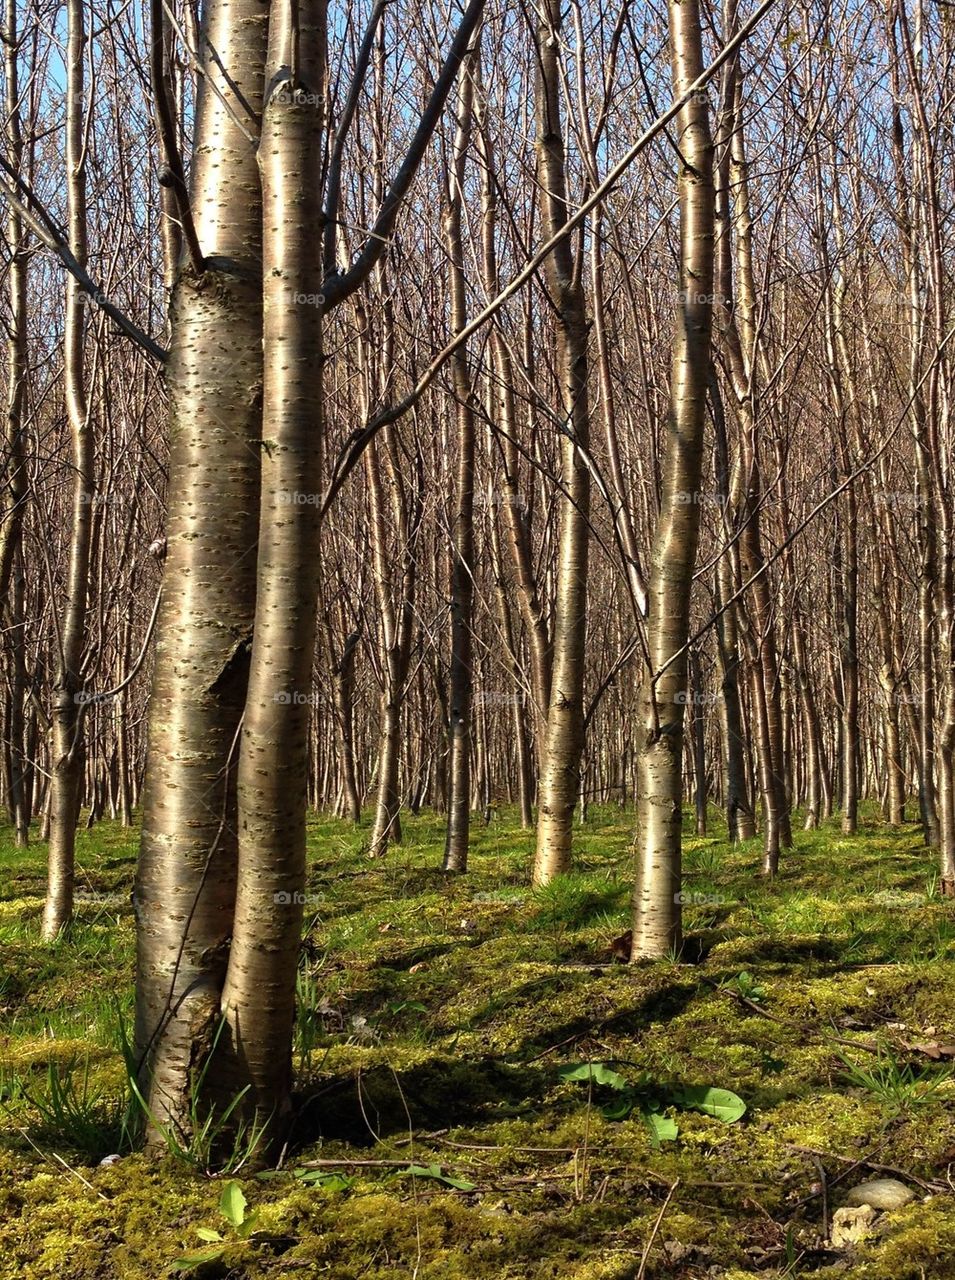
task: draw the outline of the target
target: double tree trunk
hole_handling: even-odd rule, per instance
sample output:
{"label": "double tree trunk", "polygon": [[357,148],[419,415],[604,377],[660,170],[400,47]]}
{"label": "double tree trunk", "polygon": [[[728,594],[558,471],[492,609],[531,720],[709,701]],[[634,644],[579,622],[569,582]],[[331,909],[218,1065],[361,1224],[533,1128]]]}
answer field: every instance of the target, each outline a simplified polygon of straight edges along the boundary
{"label": "double tree trunk", "polygon": [[[451,359],[457,426],[457,447],[451,556],[451,652],[449,690],[449,725],[450,747],[448,812],[443,869],[447,872],[467,871],[471,791],[470,753],[473,681],[472,654],[474,555],[474,507],[475,427],[472,380],[466,347],[459,347]],[[459,333],[467,323],[467,304],[462,227],[464,203],[465,162],[470,140],[473,112],[473,82],[468,64],[464,65],[459,83],[457,117],[444,230],[449,266],[449,289],[452,333]]]}
{"label": "double tree trunk", "polygon": [[383,679],[375,809],[369,844],[370,856],[383,856],[390,843],[401,844],[402,836],[399,778],[401,742],[401,715],[407,681],[413,635],[416,574],[415,552],[407,501],[395,454],[393,434],[386,430],[383,441],[395,526],[400,547],[401,563],[397,572],[392,569],[380,459],[377,442],[372,442],[364,455],[368,486],[375,587],[381,619],[381,660]]}
{"label": "double tree trunk", "polygon": [[715,569],[715,603],[719,611],[716,630],[717,656],[721,679],[720,719],[723,739],[725,804],[728,836],[733,843],[754,838],[756,830],[747,777],[743,709],[739,680],[741,661],[739,638],[738,605],[732,601],[738,586],[738,556],[732,514],[737,505],[737,495],[731,493],[727,436],[723,400],[716,371],[711,362],[709,377],[710,402],[716,437],[716,471],[726,549],[719,559]]}
{"label": "double tree trunk", "polygon": [[[491,341],[493,365],[488,420],[493,429],[501,465],[501,491],[494,490],[489,496],[494,519],[494,538],[499,540],[500,525],[506,530],[517,606],[528,643],[530,711],[539,764],[543,752],[541,727],[550,699],[553,647],[534,564],[527,501],[520,488],[513,363],[509,346],[497,322],[492,322]],[[490,298],[501,292],[496,243],[498,209],[494,147],[481,117],[478,134],[482,181],[482,266],[486,292]],[[533,793],[537,772],[527,751],[526,787]],[[518,741],[523,751],[526,729],[522,707],[517,704]],[[531,807],[522,791],[522,823],[530,827],[532,819]],[[503,564],[494,570],[500,593],[503,589]]]}
{"label": "double tree trunk", "polygon": [[[26,783],[27,764],[25,713],[26,685],[24,582],[22,555],[23,524],[27,498],[27,477],[23,434],[28,372],[27,321],[28,254],[26,233],[17,207],[8,202],[6,229],[8,251],[7,286],[8,298],[6,419],[3,443],[4,465],[0,495],[0,607],[12,674],[6,708],[5,764],[9,808],[18,846],[28,844],[30,813]],[[15,174],[21,171],[23,156],[20,92],[17,0],[7,0],[5,11],[6,140],[8,161]]]}
{"label": "double tree trunk", "polygon": [[227,1065],[215,1082],[225,1098],[249,1087],[242,1106],[255,1123],[266,1125],[269,1145],[283,1138],[291,1112],[291,1049],[305,869],[308,736],[318,594],[318,505],[322,479],[322,315],[317,300],[323,290],[320,242],[314,231],[321,221],[321,170],[326,28],[325,0],[300,0],[296,10],[280,2],[272,6],[260,151],[263,221],[263,450],[255,625],[238,769],[238,875],[232,940],[221,1005],[226,1024],[223,1052]]}
{"label": "double tree trunk", "polygon": [[[338,746],[340,781],[342,796],[342,810],[353,823],[359,823],[361,818],[361,799],[358,787],[354,749],[354,705],[355,665],[358,645],[361,638],[361,630],[357,628],[345,638],[340,657],[336,660],[332,657],[331,668]],[[329,627],[328,644],[331,655],[334,638]]]}
{"label": "double tree trunk", "polygon": [[[705,97],[697,93],[688,100],[677,117],[681,233],[679,302],[675,317],[671,371],[671,393],[660,513],[653,541],[647,634],[649,666],[641,688],[637,772],[637,878],[633,897],[632,959],[659,958],[681,947],[681,851],[683,724],[686,695],[690,601],[698,537],[705,406],[710,365],[715,210],[712,145]],[[673,88],[681,96],[704,69],[698,0],[671,0],[669,11]]]}
{"label": "double tree trunk", "polygon": [[[537,841],[533,883],[542,885],[570,868],[574,809],[580,792],[580,765],[584,742],[584,691],[590,489],[590,473],[582,455],[589,447],[587,326],[583,286],[569,237],[565,237],[546,260],[546,279],[554,309],[558,348],[557,360],[565,418],[561,434],[562,481],[561,520],[553,643],[553,662],[539,784]],[[550,239],[567,221],[566,170],[561,114],[561,0],[544,0],[537,28],[537,151],[543,234]]]}
{"label": "double tree trunk", "polygon": [[192,175],[192,207],[205,262],[181,267],[173,298],[172,347],[166,376],[170,400],[170,478],[166,560],[151,704],[141,847],[135,890],[137,921],[136,1049],[143,1087],[158,1140],[161,1126],[188,1133],[191,1082],[218,1024],[235,901],[238,818],[235,786],[238,729],[245,704],[255,602],[262,408],[261,194],[254,140],[260,118],[269,15],[263,0],[210,0],[203,27],[204,73],[200,81]]}
{"label": "double tree trunk", "polygon": [[[52,940],[70,923],[73,907],[75,836],[79,813],[80,790],[84,769],[82,730],[82,665],[86,626],[93,513],[94,451],[84,373],[85,316],[87,297],[72,274],[67,279],[64,343],[64,378],[67,413],[72,445],[72,515],[65,599],[59,621],[59,649],[55,679],[51,739],[52,768],[50,806],[48,885],[42,924],[42,938]],[[83,0],[68,0],[67,65],[66,179],[68,242],[76,262],[85,270],[87,260],[86,117],[84,101],[84,72],[87,53]]]}
{"label": "double tree trunk", "polygon": [[[764,873],[775,875],[781,847],[792,844],[785,776],[784,743],[773,593],[765,570],[761,528],[762,487],[760,461],[758,388],[760,356],[752,256],[752,224],[742,117],[742,92],[737,61],[727,63],[722,92],[718,203],[720,238],[716,282],[722,344],[734,397],[740,432],[739,450],[731,485],[732,512],[738,522],[739,578],[753,583],[749,591],[751,617],[742,601],[738,613],[750,671],[752,711],[763,809]],[[725,0],[724,26],[727,37],[735,31],[736,0]],[[737,304],[733,308],[733,256],[730,245],[735,241]]]}

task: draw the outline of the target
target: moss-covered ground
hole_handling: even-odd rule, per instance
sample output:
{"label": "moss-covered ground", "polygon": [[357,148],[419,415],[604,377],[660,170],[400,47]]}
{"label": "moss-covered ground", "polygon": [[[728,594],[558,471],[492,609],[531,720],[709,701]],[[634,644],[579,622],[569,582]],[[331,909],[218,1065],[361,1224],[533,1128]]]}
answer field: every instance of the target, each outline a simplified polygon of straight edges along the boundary
{"label": "moss-covered ground", "polygon": [[[955,1151],[955,1087],[945,1049],[955,1044],[955,908],[935,894],[932,859],[914,826],[898,832],[869,821],[858,837],[800,832],[773,885],[758,879],[759,846],[728,847],[724,837],[686,839],[688,943],[683,958],[643,967],[612,963],[608,944],[627,926],[632,816],[596,809],[579,832],[577,871],[541,893],[527,888],[532,838],[505,815],[474,832],[471,873],[450,880],[439,872],[442,826],[433,816],[407,820],[405,845],[374,861],[363,855],[363,832],[327,818],[314,819],[297,1036],[298,1120],[282,1171],[268,1178],[237,1176],[254,1221],[243,1237],[218,1211],[223,1182],[172,1156],[157,1163],[124,1147],[123,1116],[129,1104],[120,1030],[132,1005],[134,833],[106,823],[79,838],[81,903],[73,936],[50,947],[38,942],[44,847],[18,850],[0,833],[0,1274],[3,1280],[147,1280],[222,1235],[225,1252],[191,1273],[198,1277],[419,1278],[423,1280],[637,1280],[806,1276],[918,1280],[955,1278],[955,1200],[947,1185]],[[641,1115],[606,1119],[613,1091],[561,1079],[561,1068],[588,1061],[607,1063],[633,1083],[721,1086],[739,1093],[748,1111],[733,1125],[692,1111],[673,1112],[680,1135],[657,1145]],[[849,1253],[825,1248],[827,1222],[850,1186],[881,1174],[891,1168],[918,1193],[909,1206],[881,1218],[876,1236]],[[451,1180],[408,1174],[412,1165]]]}

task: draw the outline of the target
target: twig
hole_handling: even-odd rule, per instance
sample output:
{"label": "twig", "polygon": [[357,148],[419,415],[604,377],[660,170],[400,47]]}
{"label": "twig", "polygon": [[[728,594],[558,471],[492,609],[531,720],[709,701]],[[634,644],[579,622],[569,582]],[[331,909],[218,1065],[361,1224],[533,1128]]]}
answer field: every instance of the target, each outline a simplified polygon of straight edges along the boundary
{"label": "twig", "polygon": [[721,985],[704,975],[700,975],[703,982],[718,992],[722,993],[736,1000],[760,1016],[781,1025],[785,1025],[784,1020],[771,1013],[740,993]]}
{"label": "twig", "polygon": [[818,1172],[820,1181],[822,1204],[823,1238],[827,1241],[830,1237],[829,1204],[827,1179],[824,1167],[819,1156],[813,1154],[812,1159]]}
{"label": "twig", "polygon": [[577,1041],[585,1036],[588,1032],[582,1032],[574,1034],[542,1051],[529,1059],[526,1059],[523,1065],[528,1065],[542,1059],[558,1049]]}
{"label": "twig", "polygon": [[356,1167],[397,1168],[404,1169],[410,1168],[408,1160],[362,1159],[319,1159],[305,1162],[298,1167],[305,1168],[333,1168]]}
{"label": "twig", "polygon": [[861,1167],[901,1177],[917,1184],[928,1191],[936,1192],[949,1189],[945,1183],[929,1181],[921,1178],[907,1170],[895,1166],[877,1163],[866,1157],[850,1158],[812,1148],[788,1144],[791,1150],[813,1157],[821,1157],[834,1160],[852,1167]]}
{"label": "twig", "polygon": [[573,1155],[578,1148],[551,1147],[501,1146],[489,1144],[469,1144],[456,1142],[443,1138],[437,1137],[433,1140],[439,1141],[443,1145],[447,1145],[458,1149],[480,1151],[495,1151],[506,1150],[510,1152],[515,1152],[535,1154],[548,1154]]}
{"label": "twig", "polygon": [[671,1186],[658,1215],[652,1231],[645,1247],[639,1268],[635,1280],[643,1280],[650,1252],[663,1220],[664,1216],[675,1191],[680,1183],[679,1176]]}
{"label": "twig", "polygon": [[[109,1203],[109,1197],[99,1190],[81,1174],[55,1152],[47,1153],[32,1139],[26,1129],[19,1125],[15,1125],[16,1129],[42,1159],[52,1163],[54,1161],[102,1200]],[[4,1108],[10,1113],[10,1109],[4,1104]]]}

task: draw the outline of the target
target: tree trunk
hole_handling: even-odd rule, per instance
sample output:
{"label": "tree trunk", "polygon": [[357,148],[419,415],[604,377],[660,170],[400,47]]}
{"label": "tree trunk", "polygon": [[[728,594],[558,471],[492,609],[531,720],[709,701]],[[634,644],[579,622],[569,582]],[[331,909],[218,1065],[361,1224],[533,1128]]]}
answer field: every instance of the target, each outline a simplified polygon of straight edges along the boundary
{"label": "tree trunk", "polygon": [[[318,500],[322,483],[323,406],[322,381],[322,260],[315,228],[321,222],[322,119],[325,101],[326,0],[301,0],[294,10],[282,2],[272,5],[260,151],[263,221],[264,376],[262,417],[263,449],[255,624],[238,772],[238,871],[233,934],[221,1004],[227,1029],[222,1048],[227,1064],[214,1083],[224,1098],[250,1087],[241,1107],[250,1120],[266,1127],[265,1147],[283,1140],[291,1114],[291,1051],[305,871],[309,715],[318,597]],[[311,501],[289,503],[290,495],[309,495]]]}
{"label": "tree trunk", "polygon": [[[459,347],[451,359],[457,426],[457,444],[452,541],[451,600],[451,654],[449,688],[449,728],[450,734],[448,810],[443,868],[446,873],[467,871],[471,792],[470,759],[473,680],[472,647],[474,576],[474,503],[475,429],[472,382],[466,345]],[[467,323],[467,296],[462,229],[466,155],[469,148],[473,113],[473,82],[469,66],[465,63],[459,83],[456,132],[454,140],[445,223],[445,240],[448,254],[449,290],[452,335],[461,331]]]}
{"label": "tree trunk", "polygon": [[[671,395],[660,514],[654,536],[649,590],[648,653],[650,668],[642,683],[639,721],[637,875],[632,907],[632,959],[660,958],[681,948],[682,752],[691,590],[697,550],[700,504],[695,500],[700,490],[706,395],[710,369],[715,209],[713,178],[713,153],[705,95],[696,94],[682,108],[676,120],[680,160],[679,183],[681,238],[679,304],[675,318],[671,372]],[[670,0],[669,9],[673,94],[681,95],[704,69],[698,0]]]}
{"label": "tree trunk", "polygon": [[[85,382],[84,359],[86,296],[72,274],[67,280],[64,340],[64,383],[72,444],[73,506],[66,594],[60,621],[59,647],[52,716],[52,758],[48,882],[42,925],[42,938],[52,940],[70,923],[73,907],[75,834],[78,821],[84,760],[81,664],[85,640],[93,514],[94,452]],[[85,63],[87,55],[83,0],[68,0],[66,166],[68,243],[75,260],[85,269],[87,258]]]}
{"label": "tree trunk", "polygon": [[212,0],[206,11],[192,178],[192,205],[205,260],[201,271],[182,266],[173,299],[172,346],[167,372],[170,401],[170,468],[167,552],[148,731],[148,765],[143,804],[143,829],[135,892],[138,932],[136,1048],[144,1094],[155,1122],[151,1140],[160,1145],[159,1125],[187,1136],[191,1085],[216,1028],[233,921],[237,847],[235,780],[236,738],[245,703],[255,600],[255,550],[258,534],[262,372],[261,199],[255,148],[248,142],[260,113],[267,37],[267,11],[260,0]]}
{"label": "tree trunk", "polygon": [[[589,421],[587,335],[584,292],[569,238],[563,239],[546,261],[546,278],[554,308],[558,339],[557,358],[565,419],[561,436],[562,478],[561,521],[551,684],[539,785],[537,844],[533,880],[539,885],[570,869],[574,810],[580,793],[580,765],[584,742],[584,690],[589,521],[590,474],[580,451],[589,447]],[[537,91],[538,167],[544,236],[553,236],[568,218],[564,145],[560,109],[561,83],[560,71],[561,21],[560,0],[545,0],[537,29],[538,75]]]}

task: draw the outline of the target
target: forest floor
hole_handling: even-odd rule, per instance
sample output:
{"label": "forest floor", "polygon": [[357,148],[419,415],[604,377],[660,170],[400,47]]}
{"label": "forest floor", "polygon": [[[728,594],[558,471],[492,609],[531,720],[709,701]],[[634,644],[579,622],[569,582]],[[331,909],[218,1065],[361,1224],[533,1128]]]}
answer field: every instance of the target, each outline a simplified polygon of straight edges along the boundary
{"label": "forest floor", "polygon": [[[914,826],[898,832],[869,821],[857,837],[799,832],[775,883],[760,881],[758,844],[730,848],[723,837],[686,839],[688,963],[611,964],[610,941],[627,927],[632,816],[595,809],[578,836],[577,871],[542,892],[527,888],[532,838],[505,816],[475,830],[470,874],[449,880],[439,872],[443,829],[435,818],[408,819],[405,844],[373,862],[362,853],[363,832],[324,818],[313,820],[296,1046],[300,1109],[283,1171],[264,1177],[206,1177],[200,1150],[154,1162],[124,1147],[124,1118],[130,1107],[122,1044],[132,1005],[134,832],[106,823],[79,837],[79,919],[71,938],[47,947],[38,942],[44,848],[18,849],[0,832],[0,1277],[21,1280],[149,1280],[163,1276],[455,1280],[681,1280],[811,1276],[874,1280],[944,1280],[955,1275],[955,1199],[948,1180],[955,1160],[955,906],[936,897],[932,860]],[[849,1249],[828,1246],[831,1220],[855,1184],[890,1175],[916,1193],[910,1204],[877,1216],[869,1239]],[[746,1105],[745,1115],[705,1114],[703,1085],[733,1091]]]}

